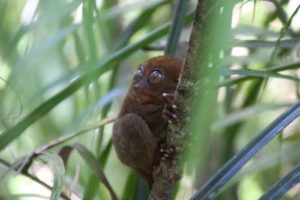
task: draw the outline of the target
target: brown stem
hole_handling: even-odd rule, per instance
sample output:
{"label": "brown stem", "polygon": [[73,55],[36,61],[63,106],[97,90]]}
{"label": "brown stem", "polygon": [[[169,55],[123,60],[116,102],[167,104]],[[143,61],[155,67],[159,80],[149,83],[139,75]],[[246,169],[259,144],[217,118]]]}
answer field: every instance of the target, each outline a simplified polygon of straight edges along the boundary
{"label": "brown stem", "polygon": [[[177,91],[175,97],[175,104],[185,108],[189,103],[192,92],[191,91],[195,87],[195,83],[199,74],[202,70],[200,65],[205,57],[202,52],[202,47],[206,46],[207,38],[203,31],[206,26],[207,20],[204,20],[209,12],[209,8],[210,0],[198,0],[193,26],[190,38],[188,50],[177,88]],[[162,171],[157,177],[154,177],[154,184],[153,184],[149,199],[153,200],[164,199],[171,199],[172,191],[175,185],[176,181],[170,181],[171,178],[177,177],[182,172],[180,165],[173,165],[168,161],[164,161],[162,160],[160,164]],[[184,124],[186,123],[182,123],[177,126],[171,125],[168,127],[167,134],[167,144],[171,146],[182,146],[184,141],[185,134],[184,133]],[[198,90],[202,91],[201,87],[196,89]]]}

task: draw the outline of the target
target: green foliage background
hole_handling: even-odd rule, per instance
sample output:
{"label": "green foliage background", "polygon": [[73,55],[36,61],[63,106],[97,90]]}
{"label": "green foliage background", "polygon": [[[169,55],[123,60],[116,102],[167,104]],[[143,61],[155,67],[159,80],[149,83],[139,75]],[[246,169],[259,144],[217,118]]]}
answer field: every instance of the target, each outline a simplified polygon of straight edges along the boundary
{"label": "green foliage background", "polygon": [[[116,116],[133,74],[138,64],[151,57],[163,54],[163,50],[148,51],[149,49],[165,47],[168,39],[168,28],[174,14],[175,1],[163,0],[144,1],[126,0],[99,1],[95,0],[64,0],[60,1],[46,0],[0,0],[0,150],[0,198],[8,199],[59,198],[68,199],[72,193],[72,199],[110,199],[109,192],[101,174],[103,169],[105,176],[115,192],[120,199],[137,199],[143,195],[143,186],[134,174],[118,161],[110,143],[112,125],[96,126],[99,122],[109,117]],[[205,152],[197,152],[203,161],[199,170],[187,168],[179,187],[176,199],[187,199],[223,164],[238,150],[245,146],[254,136],[271,122],[289,106],[298,100],[300,95],[299,84],[300,51],[299,34],[299,1],[269,0],[267,1],[242,1],[233,6],[232,31],[227,27],[231,35],[226,47],[220,54],[221,62],[220,78],[215,117],[205,138]],[[221,193],[220,199],[257,199],[275,182],[299,162],[299,120],[296,120],[256,156]],[[45,144],[48,149],[50,141],[62,136],[66,137],[75,134],[73,138],[61,144],[56,145],[41,156],[30,157],[29,162],[22,156],[38,154],[37,148]],[[65,167],[57,154],[65,145],[73,145],[77,143],[83,145],[75,148],[79,153],[72,153]],[[185,42],[189,40],[192,19],[190,14],[186,21],[186,26],[182,28],[180,41]],[[299,197],[299,190],[293,190],[286,195],[287,200]],[[51,191],[41,186],[41,182],[48,184],[54,179],[54,185]],[[187,11],[194,11],[197,1],[191,1]]]}

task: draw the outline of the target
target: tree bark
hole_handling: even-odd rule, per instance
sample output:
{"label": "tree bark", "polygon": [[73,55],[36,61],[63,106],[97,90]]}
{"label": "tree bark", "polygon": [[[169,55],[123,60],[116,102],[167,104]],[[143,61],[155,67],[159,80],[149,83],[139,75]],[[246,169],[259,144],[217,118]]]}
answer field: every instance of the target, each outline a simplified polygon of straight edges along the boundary
{"label": "tree bark", "polygon": [[[206,56],[202,56],[203,47],[207,46],[206,42],[208,41],[207,37],[204,30],[207,26],[206,16],[208,16],[210,0],[199,0],[196,8],[194,21],[189,43],[188,52],[187,52],[183,68],[178,83],[174,101],[174,104],[182,108],[187,108],[190,103],[191,97],[195,88],[197,88],[197,93],[203,90],[196,86],[198,77],[202,72],[201,64],[206,62],[202,59],[206,59]],[[150,194],[149,199],[153,200],[166,199],[171,199],[172,191],[176,183],[169,180],[179,176],[182,170],[180,164],[172,165],[171,161],[166,161],[162,160],[160,164],[162,171],[157,177],[154,177],[154,183]],[[185,140],[186,132],[184,127],[187,116],[185,116],[181,123],[177,126],[170,124],[167,131],[167,145],[170,146],[182,147]]]}

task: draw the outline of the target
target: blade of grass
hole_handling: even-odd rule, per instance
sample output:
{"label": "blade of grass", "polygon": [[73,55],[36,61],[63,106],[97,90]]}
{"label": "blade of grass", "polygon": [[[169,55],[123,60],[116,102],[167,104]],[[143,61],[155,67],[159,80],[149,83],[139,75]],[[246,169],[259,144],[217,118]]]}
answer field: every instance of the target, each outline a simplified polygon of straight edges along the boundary
{"label": "blade of grass", "polygon": [[278,78],[295,81],[298,82],[300,81],[300,79],[297,77],[286,75],[281,74],[274,72],[266,71],[262,71],[246,69],[240,69],[236,70],[228,69],[222,69],[221,72],[222,75],[239,75],[249,77],[270,78]]}
{"label": "blade of grass", "polygon": [[[47,113],[58,104],[65,99],[71,95],[80,88],[84,85],[89,83],[98,78],[102,74],[107,71],[111,69],[115,62],[119,61],[127,57],[133,53],[146,46],[152,42],[160,38],[167,33],[171,23],[166,23],[160,27],[155,30],[151,32],[141,40],[123,48],[115,52],[110,56],[106,59],[95,64],[97,66],[93,70],[86,72],[64,89],[38,106],[31,112],[21,120],[15,125],[10,128],[0,135],[0,151],[8,145],[12,141],[22,134],[28,127]],[[186,15],[186,22],[188,23],[192,21],[193,13]]]}
{"label": "blade of grass", "polygon": [[267,200],[271,199],[274,200],[278,200],[282,199],[283,195],[295,186],[300,182],[300,165],[299,165],[292,170],[286,175],[272,186],[268,189],[268,191],[263,194],[260,198],[260,200]]}
{"label": "blade of grass", "polygon": [[65,171],[64,165],[60,157],[54,154],[47,153],[43,153],[40,159],[46,161],[50,167],[51,170],[53,174],[54,179],[53,184],[53,188],[52,186],[50,200],[55,200],[59,199],[60,196],[63,188],[64,182],[63,184],[64,179]]}
{"label": "blade of grass", "polygon": [[299,69],[300,67],[300,62],[294,62],[292,63],[281,65],[271,67],[270,71],[276,72],[281,71],[288,70],[292,70]]}
{"label": "blade of grass", "polygon": [[105,186],[109,192],[111,197],[113,200],[117,200],[118,199],[112,187],[108,181],[104,173],[102,168],[99,164],[99,163],[93,154],[87,149],[83,146],[79,144],[75,144],[73,147],[77,150],[80,155],[85,161],[92,171],[99,179]]}
{"label": "blade of grass", "polygon": [[100,20],[108,20],[106,19],[114,17],[117,15],[123,14],[128,12],[128,10],[131,10],[139,8],[143,10],[144,9],[151,8],[149,7],[155,6],[165,0],[158,0],[146,1],[142,2],[142,1],[137,0],[129,3],[125,3],[111,8],[102,13],[101,16],[100,16],[95,19]]}
{"label": "blade of grass", "polygon": [[32,151],[29,155],[21,157],[22,158],[16,159],[16,160],[2,177],[0,177],[0,182],[6,176],[8,175],[10,171],[14,170],[18,170],[18,172],[26,172],[27,170],[30,166],[33,159],[42,154],[48,150],[59,145],[77,137],[90,131],[96,129],[109,123],[110,123],[114,122],[115,118],[116,117],[111,117],[113,118],[108,118],[104,119],[97,123],[80,129],[75,131],[74,133],[64,136],[62,136],[52,140],[46,144],[43,145],[39,147]]}
{"label": "blade of grass", "polygon": [[[237,184],[244,178],[254,173],[257,174],[269,169],[269,170],[274,167],[282,166],[282,164],[287,164],[298,160],[300,151],[298,147],[291,147],[287,150],[284,150],[284,154],[282,154],[282,152],[278,153],[270,152],[269,153],[254,161],[254,163],[249,166],[244,168],[227,184],[221,189],[220,193],[227,191],[228,189]],[[288,155],[283,157],[282,156],[282,155]]]}
{"label": "blade of grass", "polygon": [[[290,148],[283,151],[285,152],[276,153],[272,151],[262,156],[258,159],[254,161],[254,163],[249,166],[242,169],[237,175],[237,176],[232,179],[220,192],[225,191],[229,188],[235,184],[236,184],[241,180],[247,176],[254,173],[263,173],[262,171],[284,164],[291,163],[289,162],[297,161],[299,157],[300,149],[299,147],[293,147],[295,146],[292,147],[288,147]],[[287,156],[281,157],[283,156],[281,155],[289,155]]]}
{"label": "blade of grass", "polygon": [[[280,5],[283,3],[275,0],[266,0],[264,1],[268,1],[272,3],[273,3],[276,9],[276,13],[279,19],[283,25],[285,25],[289,23],[288,20],[288,18],[287,14],[284,9],[283,5]],[[288,29],[289,29],[288,31],[290,32],[292,36],[296,36],[293,30],[289,27]]]}
{"label": "blade of grass", "polygon": [[[272,52],[269,60],[266,66],[267,66],[267,70],[269,71],[272,63],[273,63],[276,57],[281,41],[288,30],[289,29],[294,18],[298,12],[300,8],[300,4],[299,4],[292,14],[288,20],[284,25],[280,32],[280,34],[276,42],[276,44]],[[266,78],[265,78],[262,84],[262,88],[261,86],[259,97],[258,100],[259,102],[265,89],[267,85],[268,81],[268,77]]]}
{"label": "blade of grass", "polygon": [[137,176],[132,172],[130,172],[127,178],[126,185],[125,183],[125,188],[122,195],[122,199],[133,199],[134,195],[135,191],[134,193],[135,186],[137,183]]}
{"label": "blade of grass", "polygon": [[256,48],[269,48],[274,47],[277,45],[281,48],[291,48],[295,47],[300,40],[296,38],[292,39],[283,39],[279,41],[275,41],[259,40],[244,40],[242,41],[236,40],[234,44],[232,45],[237,46],[241,46],[253,49]]}
{"label": "blade of grass", "polygon": [[184,22],[184,18],[186,14],[187,7],[189,3],[189,0],[178,0],[177,3],[176,10],[173,14],[172,24],[169,37],[168,39],[167,46],[165,52],[165,54],[175,56],[179,41],[180,37],[180,36]]}
{"label": "blade of grass", "polygon": [[[82,112],[78,114],[78,115],[69,127],[67,131],[64,132],[67,133],[71,131],[77,130],[81,123],[86,119],[87,119],[94,114],[99,113],[102,109],[113,101],[113,99],[114,99],[125,93],[125,91],[126,90],[117,88],[110,91],[100,99],[92,105],[83,110]],[[107,116],[106,114],[105,116],[101,116],[101,118],[106,118]],[[102,125],[101,128],[103,127]]]}
{"label": "blade of grass", "polygon": [[236,175],[239,170],[260,150],[277,135],[287,126],[295,120],[300,114],[300,101],[298,101],[285,112],[282,114],[261,132],[250,142],[234,156],[216,173],[214,175],[210,180],[191,197],[191,200],[213,199],[224,185],[230,181],[232,177]]}
{"label": "blade of grass", "polygon": [[134,200],[147,199],[149,196],[149,190],[147,184],[139,177],[137,177],[137,181],[135,185],[134,194],[134,198],[133,198]]}
{"label": "blade of grass", "polygon": [[71,2],[66,4],[63,9],[62,12],[59,12],[54,15],[51,16],[51,18],[48,18],[42,15],[38,15],[40,16],[36,19],[38,20],[30,23],[31,24],[26,25],[22,25],[15,33],[11,41],[10,40],[10,45],[8,45],[9,49],[7,49],[7,54],[6,52],[5,57],[8,56],[10,56],[12,51],[16,48],[17,45],[24,36],[25,35],[32,31],[34,31],[34,29],[42,25],[49,24],[54,22],[55,23],[60,20],[67,15],[68,15],[73,12],[74,12],[74,10],[78,8],[78,7],[82,2],[82,0],[75,0]]}
{"label": "blade of grass", "polygon": [[242,24],[232,30],[234,35],[236,36],[237,35],[254,36],[254,35],[259,37],[266,38],[273,38],[278,37],[279,33],[277,32],[262,28],[258,27],[254,27],[249,25],[244,25]]}
{"label": "blade of grass", "polygon": [[79,25],[76,25],[72,24],[62,28],[54,34],[47,38],[44,38],[39,41],[37,41],[36,45],[32,47],[30,51],[19,61],[19,65],[23,65],[21,64],[26,61],[31,59],[47,49],[55,45],[77,30],[79,27]]}
{"label": "blade of grass", "polygon": [[[239,174],[237,175],[237,179],[241,180],[241,177],[251,174],[259,172],[261,172],[264,170],[269,169],[273,167],[293,162],[297,162],[297,160],[299,160],[300,151],[300,147],[294,145],[290,147],[289,147],[281,152],[275,152],[273,151],[266,153],[262,156],[260,158],[256,159],[254,163],[247,167],[243,168]],[[282,155],[286,155],[287,156],[282,156]],[[235,182],[235,179],[234,181],[231,182]]]}
{"label": "blade of grass", "polygon": [[226,115],[227,116],[219,120],[212,124],[211,129],[211,130],[215,130],[215,131],[223,129],[231,125],[233,125],[239,122],[246,120],[246,119],[254,116],[258,116],[259,114],[264,113],[267,111],[273,111],[277,109],[281,109],[290,106],[290,104],[268,104],[264,105],[257,105],[251,106],[244,108],[235,112],[232,112]]}
{"label": "blade of grass", "polygon": [[298,82],[300,79],[296,77],[292,76],[275,73],[276,72],[287,70],[292,70],[300,68],[300,63],[296,62],[295,63],[291,63],[287,65],[284,65],[276,66],[267,71],[249,70],[247,69],[239,70],[223,69],[223,74],[221,75],[230,75],[237,74],[242,76],[240,77],[230,79],[226,79],[221,81],[218,83],[218,87],[228,86],[240,83],[241,82],[254,79],[260,79],[268,77],[275,78],[279,78],[291,80]]}

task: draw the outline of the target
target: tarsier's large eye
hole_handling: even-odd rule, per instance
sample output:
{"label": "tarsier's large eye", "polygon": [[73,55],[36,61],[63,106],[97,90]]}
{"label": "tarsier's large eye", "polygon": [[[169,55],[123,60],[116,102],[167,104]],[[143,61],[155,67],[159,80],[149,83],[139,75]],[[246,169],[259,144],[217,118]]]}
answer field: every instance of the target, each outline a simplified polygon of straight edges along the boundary
{"label": "tarsier's large eye", "polygon": [[150,83],[159,83],[162,79],[163,81],[164,76],[163,73],[157,70],[152,71],[149,75],[148,78],[148,79]]}
{"label": "tarsier's large eye", "polygon": [[134,77],[134,81],[138,81],[139,80],[143,77],[143,73],[141,69],[138,69],[135,74]]}

